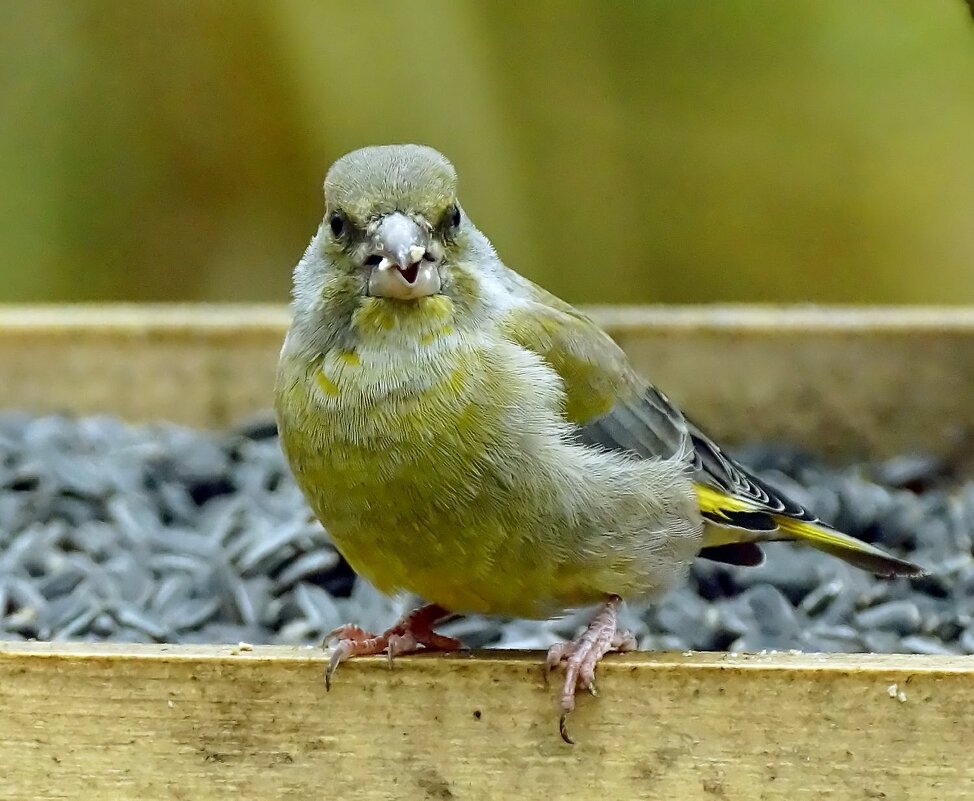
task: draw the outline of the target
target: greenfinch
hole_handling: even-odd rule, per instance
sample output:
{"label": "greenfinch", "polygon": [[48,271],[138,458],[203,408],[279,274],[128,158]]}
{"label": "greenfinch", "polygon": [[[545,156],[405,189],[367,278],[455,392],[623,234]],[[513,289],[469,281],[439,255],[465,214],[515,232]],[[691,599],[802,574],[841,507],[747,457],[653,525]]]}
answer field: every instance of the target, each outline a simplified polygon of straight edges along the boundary
{"label": "greenfinch", "polygon": [[595,665],[609,651],[635,648],[635,639],[616,622],[621,602],[654,599],[683,579],[697,556],[743,566],[761,563],[760,542],[794,539],[882,575],[918,575],[920,568],[833,529],[729,457],[662,393],[634,371],[621,349],[585,315],[507,267],[458,202],[456,170],[442,154],[426,146],[405,145],[362,148],[337,160],[324,179],[325,218],[294,271],[293,320],[282,348],[274,393],[282,448],[308,503],[352,568],[386,593],[411,592],[429,602],[380,635],[349,625],[337,629],[326,679],[347,656],[460,648],[459,641],[434,632],[434,624],[463,612],[545,619],[578,607],[597,607],[591,623],[579,637],[549,650],[547,666],[567,665],[560,698],[562,737],[579,688],[594,692]]}

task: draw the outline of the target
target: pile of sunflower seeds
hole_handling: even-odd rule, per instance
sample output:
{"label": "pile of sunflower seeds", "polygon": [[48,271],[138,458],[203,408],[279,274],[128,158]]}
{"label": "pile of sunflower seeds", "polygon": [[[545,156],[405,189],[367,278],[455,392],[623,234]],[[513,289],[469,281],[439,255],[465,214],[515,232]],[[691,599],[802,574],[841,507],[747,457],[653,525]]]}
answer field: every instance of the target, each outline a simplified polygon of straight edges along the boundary
{"label": "pile of sunflower seeds", "polygon": [[[129,426],[113,418],[38,417],[0,412],[0,639],[317,644],[328,631],[347,620],[381,631],[401,613],[410,599],[390,600],[356,578],[311,516],[284,463],[272,424],[262,423],[226,433],[208,433],[170,425]],[[878,464],[829,468],[807,454],[781,448],[753,447],[737,453],[773,483],[843,530],[919,562],[931,571],[921,579],[881,580],[813,550],[780,543],[767,546],[764,566],[742,569],[698,559],[688,583],[654,605],[626,613],[642,648],[674,650],[908,652],[940,654],[974,653],[974,481],[963,482],[935,458],[909,455]],[[441,628],[473,647],[541,648],[576,633],[590,612],[584,611],[545,622],[473,617],[457,619]]]}

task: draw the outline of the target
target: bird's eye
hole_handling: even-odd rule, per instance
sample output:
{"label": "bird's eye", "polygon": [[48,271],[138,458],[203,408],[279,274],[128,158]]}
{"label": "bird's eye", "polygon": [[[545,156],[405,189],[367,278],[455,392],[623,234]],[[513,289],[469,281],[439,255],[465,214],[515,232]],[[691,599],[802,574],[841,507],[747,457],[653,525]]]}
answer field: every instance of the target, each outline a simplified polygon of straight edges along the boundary
{"label": "bird's eye", "polygon": [[461,213],[458,205],[454,205],[450,213],[449,219],[451,228],[455,229],[459,227],[461,220]]}
{"label": "bird's eye", "polygon": [[343,217],[339,212],[335,212],[330,216],[329,225],[332,232],[335,237],[339,237],[344,233],[345,227],[345,222]]}

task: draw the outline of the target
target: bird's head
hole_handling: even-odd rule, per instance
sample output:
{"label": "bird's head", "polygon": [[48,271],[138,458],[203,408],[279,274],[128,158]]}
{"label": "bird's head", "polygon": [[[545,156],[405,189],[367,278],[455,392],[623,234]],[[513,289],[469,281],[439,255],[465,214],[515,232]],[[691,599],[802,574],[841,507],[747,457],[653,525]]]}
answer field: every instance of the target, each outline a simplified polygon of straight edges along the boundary
{"label": "bird's head", "polygon": [[462,225],[462,214],[456,198],[456,173],[449,161],[434,149],[415,145],[365,147],[348,154],[337,161],[328,172],[324,187],[326,204],[323,249],[337,269],[361,277],[364,291],[368,296],[407,301],[439,294],[442,282],[439,269]]}
{"label": "bird's head", "polygon": [[332,164],[324,182],[325,218],[295,272],[295,314],[313,318],[318,330],[348,330],[358,309],[403,319],[438,313],[442,316],[447,305],[452,318],[455,304],[469,307],[478,294],[479,282],[470,265],[481,265],[493,258],[492,248],[466,219],[456,196],[457,175],[453,165],[435,149],[417,145],[371,146],[351,152]]}

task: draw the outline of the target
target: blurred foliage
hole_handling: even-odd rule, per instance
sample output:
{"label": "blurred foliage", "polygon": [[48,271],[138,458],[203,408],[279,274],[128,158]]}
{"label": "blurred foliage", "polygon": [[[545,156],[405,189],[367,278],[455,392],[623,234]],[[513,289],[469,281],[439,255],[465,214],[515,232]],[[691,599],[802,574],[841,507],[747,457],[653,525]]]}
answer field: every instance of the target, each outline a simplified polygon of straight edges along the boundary
{"label": "blurred foliage", "polygon": [[646,0],[637,3],[393,2],[85,0],[60,3],[4,0],[0,16],[0,300],[133,299],[284,300],[291,270],[321,217],[320,181],[333,158],[366,143],[417,141],[438,147],[457,163],[465,206],[508,263],[572,301],[704,301],[973,302],[974,289],[974,26],[961,0],[723,0]]}

